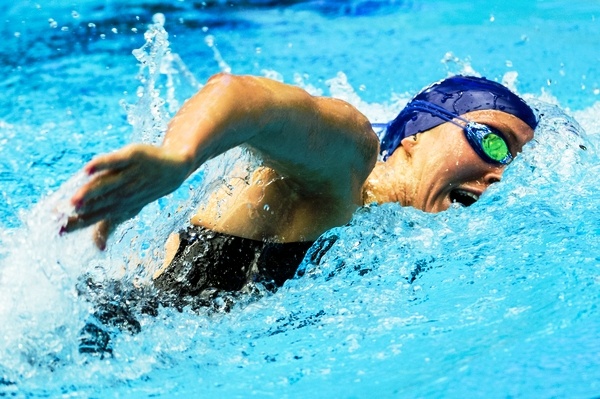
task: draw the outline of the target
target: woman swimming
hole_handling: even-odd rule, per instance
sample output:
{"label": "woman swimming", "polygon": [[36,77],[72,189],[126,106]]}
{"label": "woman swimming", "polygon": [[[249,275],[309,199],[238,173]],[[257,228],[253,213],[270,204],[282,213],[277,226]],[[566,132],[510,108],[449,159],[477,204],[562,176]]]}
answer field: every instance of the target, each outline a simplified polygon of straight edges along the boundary
{"label": "woman swimming", "polygon": [[[147,204],[173,191],[204,162],[234,147],[243,145],[263,161],[248,181],[233,181],[213,193],[207,203],[201,205],[187,230],[172,235],[168,241],[164,266],[154,275],[155,287],[176,297],[196,296],[208,288],[238,291],[251,277],[278,286],[291,277],[312,243],[325,231],[348,222],[356,208],[371,203],[396,202],[428,212],[444,211],[454,202],[467,206],[475,202],[490,185],[499,181],[505,168],[531,138],[537,123],[535,115],[525,102],[502,85],[483,78],[456,76],[435,83],[418,94],[394,120],[386,124],[371,124],[365,116],[348,103],[337,99],[312,96],[300,88],[259,77],[220,74],[212,77],[204,87],[184,105],[170,123],[163,144],[159,147],[142,144],[129,145],[113,153],[99,156],[84,167],[92,179],[71,198],[77,212],[64,228],[68,232],[95,224],[94,239],[99,248],[104,248],[110,233],[116,225],[134,216]],[[384,130],[381,145],[373,127]]]}

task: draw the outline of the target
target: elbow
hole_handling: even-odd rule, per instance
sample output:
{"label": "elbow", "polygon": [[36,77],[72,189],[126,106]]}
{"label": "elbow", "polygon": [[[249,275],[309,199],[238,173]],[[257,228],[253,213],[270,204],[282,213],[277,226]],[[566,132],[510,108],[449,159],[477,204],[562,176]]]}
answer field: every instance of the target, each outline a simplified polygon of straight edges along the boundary
{"label": "elbow", "polygon": [[229,90],[238,91],[248,87],[254,82],[254,77],[245,75],[236,75],[229,73],[224,72],[220,72],[211,76],[207,81],[206,86],[214,86],[222,90]]}
{"label": "elbow", "polygon": [[201,91],[208,91],[226,101],[232,108],[239,111],[251,109],[263,104],[268,96],[265,95],[265,86],[260,80],[253,76],[247,75],[235,75],[223,72],[211,76],[204,87]]}
{"label": "elbow", "polygon": [[211,76],[206,83],[205,87],[211,87],[213,86],[225,88],[231,86],[234,82],[238,80],[239,76],[233,75],[229,73],[224,72],[220,72]]}

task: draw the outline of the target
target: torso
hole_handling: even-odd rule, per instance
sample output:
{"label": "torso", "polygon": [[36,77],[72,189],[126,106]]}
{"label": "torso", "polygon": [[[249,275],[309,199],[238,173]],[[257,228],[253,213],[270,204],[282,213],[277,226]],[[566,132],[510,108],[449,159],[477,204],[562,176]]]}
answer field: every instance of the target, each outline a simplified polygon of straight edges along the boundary
{"label": "torso", "polygon": [[294,242],[315,241],[324,231],[348,222],[357,205],[350,202],[337,201],[325,196],[301,194],[290,179],[284,178],[268,167],[258,167],[247,181],[240,179],[230,181],[228,185],[222,185],[197,212],[191,220],[192,224],[205,227],[215,231],[250,239],[277,242]]}

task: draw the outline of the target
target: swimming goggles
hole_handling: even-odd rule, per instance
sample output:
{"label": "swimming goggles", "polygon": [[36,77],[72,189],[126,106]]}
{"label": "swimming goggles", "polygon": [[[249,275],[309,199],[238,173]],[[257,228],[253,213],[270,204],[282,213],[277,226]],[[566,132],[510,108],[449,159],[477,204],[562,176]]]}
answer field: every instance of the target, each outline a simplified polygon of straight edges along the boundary
{"label": "swimming goggles", "polygon": [[[482,160],[493,165],[508,165],[513,159],[508,146],[507,141],[502,133],[495,129],[486,125],[468,120],[437,105],[426,101],[414,100],[407,106],[416,111],[426,112],[438,117],[446,121],[454,124],[462,128],[469,144]],[[390,124],[374,123],[371,125],[376,128],[386,128]],[[464,125],[454,120],[456,119],[464,123]]]}

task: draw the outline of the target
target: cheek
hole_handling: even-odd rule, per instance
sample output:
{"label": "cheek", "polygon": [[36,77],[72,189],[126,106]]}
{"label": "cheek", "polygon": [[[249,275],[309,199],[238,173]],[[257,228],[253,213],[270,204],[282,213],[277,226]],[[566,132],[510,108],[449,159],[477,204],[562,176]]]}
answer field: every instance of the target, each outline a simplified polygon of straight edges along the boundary
{"label": "cheek", "polygon": [[469,147],[460,146],[448,153],[444,163],[445,167],[444,173],[452,183],[458,184],[462,182],[480,179],[489,171],[489,165],[486,163]]}
{"label": "cheek", "polygon": [[472,169],[476,164],[479,159],[469,146],[456,143],[455,145],[448,145],[440,152],[439,163],[445,167],[447,173],[452,175],[459,174],[468,169]]}
{"label": "cheek", "polygon": [[419,143],[424,145],[425,149],[422,176],[428,176],[427,180],[431,180],[431,184],[440,183],[442,179],[444,184],[450,184],[454,185],[467,180],[472,180],[474,176],[478,176],[489,167],[478,156],[468,143],[462,132],[453,129],[442,132],[435,137],[431,137],[431,141]]}

